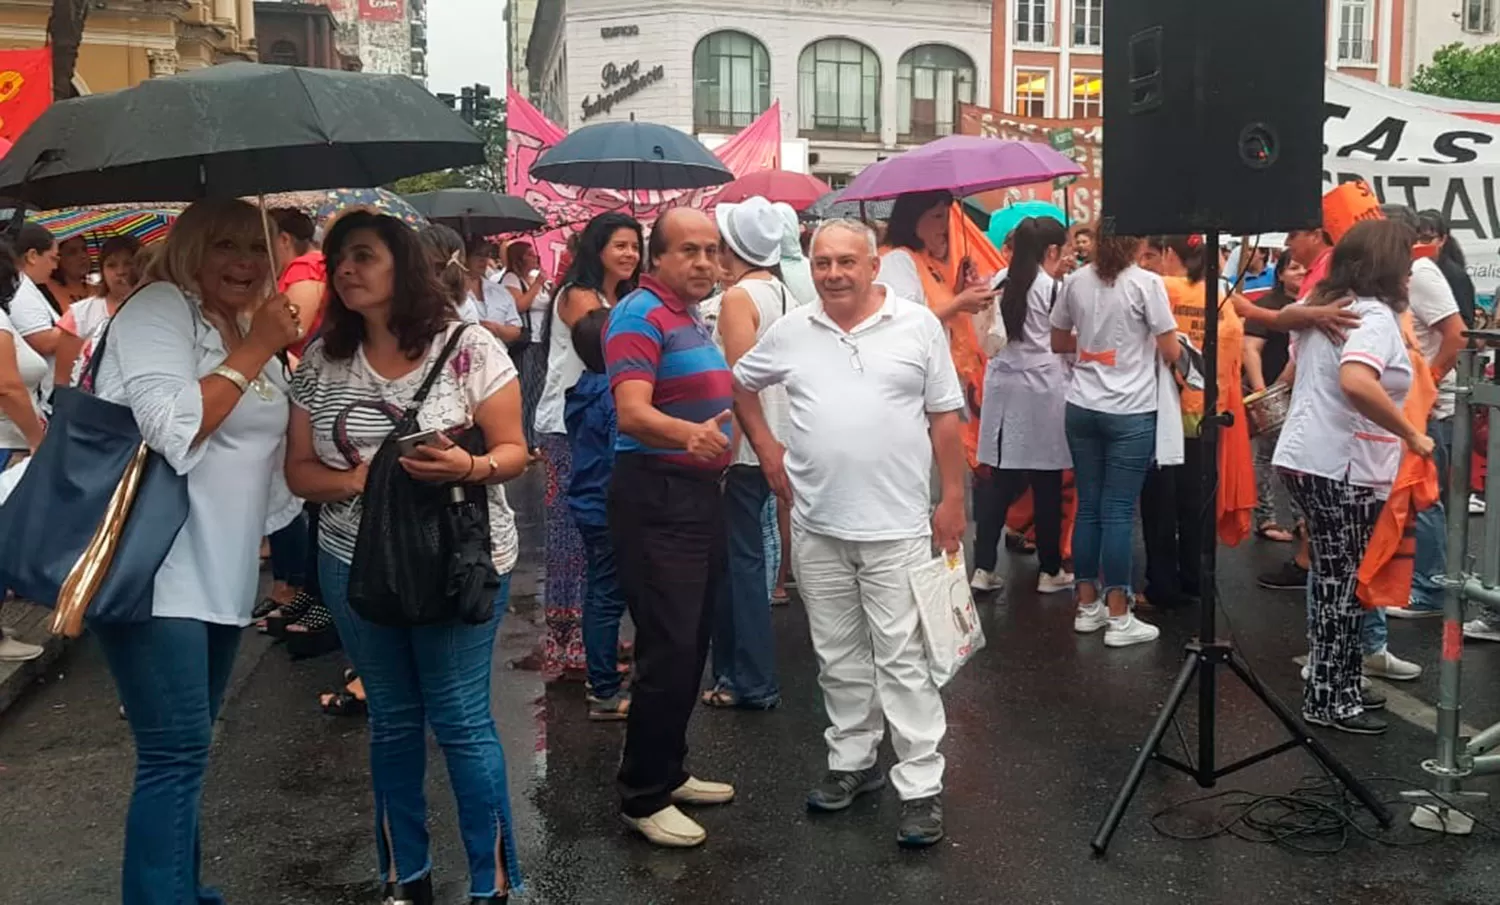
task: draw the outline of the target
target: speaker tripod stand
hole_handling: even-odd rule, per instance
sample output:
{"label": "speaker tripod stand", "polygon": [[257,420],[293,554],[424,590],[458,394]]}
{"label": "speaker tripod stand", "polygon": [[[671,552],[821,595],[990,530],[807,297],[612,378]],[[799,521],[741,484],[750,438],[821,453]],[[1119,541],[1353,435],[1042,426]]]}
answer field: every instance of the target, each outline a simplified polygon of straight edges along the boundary
{"label": "speaker tripod stand", "polygon": [[[1387,808],[1317,739],[1310,734],[1304,723],[1253,674],[1228,641],[1217,638],[1216,542],[1211,515],[1215,507],[1208,504],[1202,554],[1200,624],[1197,638],[1186,646],[1186,658],[1171,691],[1103,822],[1090,842],[1095,854],[1105,855],[1111,839],[1139,787],[1148,764],[1154,760],[1190,776],[1202,788],[1213,788],[1219,779],[1300,746],[1330,772],[1373,814],[1382,827],[1391,827],[1393,818]],[[1217,764],[1216,733],[1219,670],[1227,667],[1283,725],[1290,738],[1282,743],[1219,768]],[[1204,412],[1216,413],[1219,303],[1219,233],[1209,230],[1204,251],[1207,264],[1204,349]],[[1195,763],[1191,765],[1161,752],[1162,740],[1188,695],[1196,678],[1198,695],[1198,751]],[[1216,500],[1218,430],[1228,424],[1228,415],[1210,415],[1203,420],[1202,480],[1204,501]]]}

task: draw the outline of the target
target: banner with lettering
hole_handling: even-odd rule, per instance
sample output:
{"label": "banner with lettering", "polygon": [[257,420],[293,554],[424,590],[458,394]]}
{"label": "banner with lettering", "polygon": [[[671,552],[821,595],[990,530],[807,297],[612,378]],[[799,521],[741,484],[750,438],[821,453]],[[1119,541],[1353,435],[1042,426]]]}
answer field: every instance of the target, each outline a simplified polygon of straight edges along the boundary
{"label": "banner with lettering", "polygon": [[[1330,72],[1325,85],[1324,190],[1355,180],[1366,180],[1382,201],[1406,204],[1420,210],[1437,209],[1447,218],[1467,257],[1469,272],[1481,296],[1494,295],[1500,280],[1500,105],[1448,100],[1386,87],[1365,80]],[[962,133],[1045,142],[1059,129],[1072,129],[1076,158],[1086,172],[1071,189],[1071,215],[1075,222],[1091,223],[1099,218],[1103,131],[1101,120],[1032,120],[980,107],[964,106],[959,124]],[[993,210],[1014,200],[1042,200],[1063,206],[1063,190],[1046,183],[988,193],[979,200]]]}
{"label": "banner with lettering", "polygon": [[[571,235],[582,229],[589,219],[600,213],[614,210],[629,214],[648,226],[667,208],[681,206],[711,209],[719,188],[673,191],[630,191],[610,189],[585,189],[535,180],[528,173],[538,157],[567,134],[512,87],[507,91],[507,185],[509,194],[520,196],[548,215],[550,223],[557,228],[530,238],[536,245],[544,272],[553,273]],[[714,152],[736,176],[779,167],[781,146],[780,106],[778,102]]]}
{"label": "banner with lettering", "polygon": [[45,111],[52,101],[52,51],[49,46],[35,49],[0,51],[0,138],[11,144]]}
{"label": "banner with lettering", "polygon": [[405,17],[405,0],[359,0],[359,6],[358,15],[360,19],[372,21],[393,22],[402,21]]}

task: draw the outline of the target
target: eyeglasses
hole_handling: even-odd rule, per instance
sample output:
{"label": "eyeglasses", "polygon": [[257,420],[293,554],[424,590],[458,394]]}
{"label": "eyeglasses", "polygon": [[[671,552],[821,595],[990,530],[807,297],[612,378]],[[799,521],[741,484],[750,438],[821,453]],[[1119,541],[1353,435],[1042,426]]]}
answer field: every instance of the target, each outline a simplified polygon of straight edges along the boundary
{"label": "eyeglasses", "polygon": [[841,335],[838,340],[849,350],[851,366],[856,373],[863,374],[864,368],[858,346],[851,337],[845,335]]}

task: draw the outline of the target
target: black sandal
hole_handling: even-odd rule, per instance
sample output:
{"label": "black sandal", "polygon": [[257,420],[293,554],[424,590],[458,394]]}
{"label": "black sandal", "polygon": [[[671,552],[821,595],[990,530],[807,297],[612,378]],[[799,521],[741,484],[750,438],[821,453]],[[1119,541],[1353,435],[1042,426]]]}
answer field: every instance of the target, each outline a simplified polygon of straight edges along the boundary
{"label": "black sandal", "polygon": [[268,596],[260,601],[252,612],[252,620],[259,624],[263,624],[263,620],[272,613],[284,605],[273,598]]}
{"label": "black sandal", "polygon": [[[300,619],[287,628],[284,635],[288,653],[294,660],[313,658],[339,650],[341,642],[331,613],[322,602],[315,599],[313,603]],[[291,630],[294,625],[298,630]]]}
{"label": "black sandal", "polygon": [[319,602],[317,598],[306,591],[299,591],[291,603],[280,607],[266,616],[262,632],[278,640],[285,640],[287,627],[302,620],[313,606]]}
{"label": "black sandal", "polygon": [[365,716],[368,711],[367,701],[348,690],[344,689],[337,692],[320,695],[320,705],[323,713],[330,716]]}

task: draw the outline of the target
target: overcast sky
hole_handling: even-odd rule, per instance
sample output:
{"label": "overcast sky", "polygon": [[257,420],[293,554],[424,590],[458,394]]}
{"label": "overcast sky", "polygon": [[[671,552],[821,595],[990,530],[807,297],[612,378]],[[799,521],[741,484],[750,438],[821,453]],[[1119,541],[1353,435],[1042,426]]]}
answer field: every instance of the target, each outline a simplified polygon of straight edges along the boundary
{"label": "overcast sky", "polygon": [[503,0],[427,0],[429,88],[434,92],[458,93],[460,87],[478,82],[490,85],[494,96],[503,97],[506,80],[506,48],[505,25],[502,14],[505,5]]}

